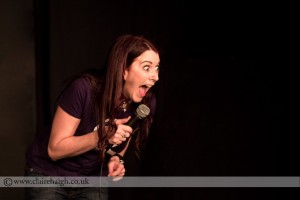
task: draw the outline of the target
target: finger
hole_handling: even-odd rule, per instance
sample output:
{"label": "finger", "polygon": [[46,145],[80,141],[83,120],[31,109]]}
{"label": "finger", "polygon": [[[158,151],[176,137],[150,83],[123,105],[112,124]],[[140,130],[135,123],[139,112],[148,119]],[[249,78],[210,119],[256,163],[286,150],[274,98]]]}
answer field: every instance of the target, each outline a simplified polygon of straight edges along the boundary
{"label": "finger", "polygon": [[111,166],[109,166],[109,171],[108,176],[113,176],[111,177],[118,176],[121,172],[122,170],[118,167],[118,163],[117,165],[115,161],[114,164]]}
{"label": "finger", "polygon": [[121,173],[116,176],[118,177],[124,177],[125,175],[125,171],[122,171]]}
{"label": "finger", "polygon": [[130,115],[129,117],[121,119],[119,119],[115,120],[116,125],[123,124],[127,123],[131,117]]}
{"label": "finger", "polygon": [[127,137],[126,139],[126,134],[124,132],[123,134],[119,134],[119,141],[123,142],[126,141]]}
{"label": "finger", "polygon": [[114,160],[110,160],[110,162],[108,164],[108,169],[109,173],[108,176],[117,176],[122,173],[126,171],[125,170],[123,163],[122,165],[119,161]]}
{"label": "finger", "polygon": [[113,169],[113,171],[112,171],[107,175],[109,176],[113,176],[111,177],[118,176],[119,176],[121,173],[122,175],[121,170],[120,168],[116,168],[118,169]]}
{"label": "finger", "polygon": [[112,181],[118,181],[122,179],[123,177],[124,176],[120,176],[116,177],[114,177],[113,176]]}
{"label": "finger", "polygon": [[125,170],[122,170],[122,171],[115,175],[116,176],[124,176],[125,174]]}
{"label": "finger", "polygon": [[122,143],[123,142],[122,139],[123,139],[119,134],[118,137],[114,137],[112,140],[112,144],[117,144],[117,145]]}
{"label": "finger", "polygon": [[125,141],[128,136],[129,138],[130,134],[125,131],[121,129],[118,129],[116,133],[118,133],[116,135],[118,139],[123,140],[121,141]]}
{"label": "finger", "polygon": [[114,162],[109,162],[108,165],[108,176],[111,176],[114,170],[116,163]]}
{"label": "finger", "polygon": [[124,131],[121,133],[121,137],[124,138],[125,138],[126,141],[126,138],[130,137],[131,133],[129,132]]}
{"label": "finger", "polygon": [[125,133],[127,137],[128,136],[129,137],[133,130],[130,126],[125,125],[121,125],[118,127],[121,127],[119,128],[123,130],[119,132],[124,133]]}

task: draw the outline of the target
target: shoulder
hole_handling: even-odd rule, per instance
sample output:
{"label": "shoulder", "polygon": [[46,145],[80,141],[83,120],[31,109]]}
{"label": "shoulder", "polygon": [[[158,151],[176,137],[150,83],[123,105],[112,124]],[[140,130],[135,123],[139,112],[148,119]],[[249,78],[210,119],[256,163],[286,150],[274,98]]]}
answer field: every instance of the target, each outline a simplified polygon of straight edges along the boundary
{"label": "shoulder", "polygon": [[96,88],[100,86],[98,85],[102,85],[104,74],[103,70],[89,69],[81,73],[73,76],[68,79],[65,83],[66,83],[65,88],[71,87],[84,88]]}
{"label": "shoulder", "polygon": [[68,82],[65,87],[64,91],[69,91],[69,92],[86,94],[89,93],[94,92],[99,83],[99,81],[95,78],[87,76],[82,76],[74,78],[72,80],[68,81]]}
{"label": "shoulder", "polygon": [[65,88],[61,93],[58,100],[58,105],[65,111],[71,115],[77,118],[81,118],[83,113],[86,109],[87,107],[91,106],[94,98],[95,91],[93,86],[91,82],[88,78],[84,77],[77,77],[79,78],[75,78],[68,82],[67,86]]}
{"label": "shoulder", "polygon": [[95,88],[91,81],[92,80],[87,77],[82,76],[74,78],[73,78],[67,82],[59,97],[59,102],[63,101],[68,102],[80,101],[82,102],[89,98],[94,94],[95,90]]}
{"label": "shoulder", "polygon": [[65,87],[61,93],[60,98],[74,98],[75,96],[79,97],[83,98],[82,97],[86,96],[92,92],[92,87],[88,80],[87,79],[83,77],[79,77],[71,80],[67,83]]}

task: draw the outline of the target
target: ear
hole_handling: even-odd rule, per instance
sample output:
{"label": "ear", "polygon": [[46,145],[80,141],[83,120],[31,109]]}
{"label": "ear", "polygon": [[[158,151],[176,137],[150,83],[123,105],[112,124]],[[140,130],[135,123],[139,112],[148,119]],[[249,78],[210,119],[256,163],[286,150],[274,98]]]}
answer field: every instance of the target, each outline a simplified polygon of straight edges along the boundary
{"label": "ear", "polygon": [[128,75],[128,70],[126,69],[124,70],[123,79],[126,80]]}

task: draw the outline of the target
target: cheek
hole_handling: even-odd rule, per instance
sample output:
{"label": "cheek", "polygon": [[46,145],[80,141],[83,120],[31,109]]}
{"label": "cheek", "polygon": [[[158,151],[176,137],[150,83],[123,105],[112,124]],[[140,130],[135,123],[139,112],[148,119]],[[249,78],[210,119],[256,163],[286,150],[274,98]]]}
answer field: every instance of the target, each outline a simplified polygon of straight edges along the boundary
{"label": "cheek", "polygon": [[128,75],[126,81],[128,84],[128,85],[133,86],[134,86],[138,84],[140,80],[140,75],[135,73],[132,73]]}
{"label": "cheek", "polygon": [[134,91],[136,87],[135,82],[133,79],[129,79],[129,78],[125,81],[124,88],[124,92],[128,97],[128,95],[131,96]]}
{"label": "cheek", "polygon": [[127,79],[125,83],[127,86],[127,87],[131,87],[130,88],[134,86],[135,82],[136,82],[134,77],[127,77]]}

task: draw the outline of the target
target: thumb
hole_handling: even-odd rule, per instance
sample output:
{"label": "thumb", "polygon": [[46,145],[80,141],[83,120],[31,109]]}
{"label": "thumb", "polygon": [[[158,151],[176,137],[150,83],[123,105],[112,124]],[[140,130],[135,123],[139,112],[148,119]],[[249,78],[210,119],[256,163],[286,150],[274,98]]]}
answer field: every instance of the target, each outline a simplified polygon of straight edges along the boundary
{"label": "thumb", "polygon": [[114,172],[115,168],[115,162],[109,162],[108,165],[108,174],[110,175]]}
{"label": "thumb", "polygon": [[116,122],[114,122],[118,125],[121,124],[125,124],[126,123],[130,120],[131,116],[129,116],[126,118],[116,120]]}

